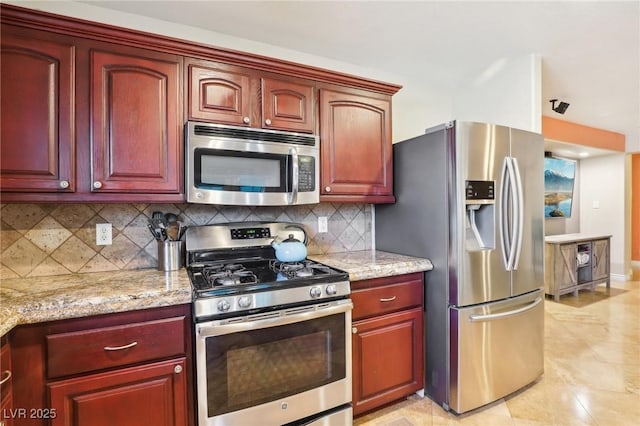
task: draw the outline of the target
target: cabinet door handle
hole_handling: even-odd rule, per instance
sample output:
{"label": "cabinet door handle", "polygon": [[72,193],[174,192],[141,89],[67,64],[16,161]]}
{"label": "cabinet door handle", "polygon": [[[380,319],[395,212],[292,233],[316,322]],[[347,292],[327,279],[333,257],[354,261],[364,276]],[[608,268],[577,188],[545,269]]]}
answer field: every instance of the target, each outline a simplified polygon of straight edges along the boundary
{"label": "cabinet door handle", "polygon": [[12,376],[11,371],[7,370],[6,370],[2,372],[3,377],[4,376],[0,381],[0,385],[2,385],[8,381],[11,377]]}
{"label": "cabinet door handle", "polygon": [[102,188],[102,183],[99,181],[94,181],[93,183],[93,187],[96,189],[98,189]]}
{"label": "cabinet door handle", "polygon": [[174,368],[174,372],[177,374],[181,373],[183,371],[183,367],[180,365],[175,365]]}
{"label": "cabinet door handle", "polygon": [[352,327],[352,334],[357,334],[358,330],[357,327]]}
{"label": "cabinet door handle", "polygon": [[266,125],[269,126],[273,123],[272,122],[270,119],[266,119],[265,122]]}
{"label": "cabinet door handle", "polygon": [[250,122],[250,118],[247,116],[246,115],[243,119],[243,121],[245,124],[249,124]]}
{"label": "cabinet door handle", "polygon": [[396,300],[397,297],[395,296],[391,296],[393,297],[385,298],[379,298],[380,302],[390,302]]}
{"label": "cabinet door handle", "polygon": [[70,184],[68,181],[64,180],[63,180],[59,182],[59,184],[60,188],[65,189],[69,188]]}
{"label": "cabinet door handle", "polygon": [[133,347],[137,345],[138,343],[139,342],[135,341],[129,344],[121,346],[115,346],[117,347],[111,346],[107,346],[103,348],[106,351],[116,351],[128,349]]}
{"label": "cabinet door handle", "polygon": [[330,186],[326,186],[325,189],[326,192],[331,192],[331,188]]}

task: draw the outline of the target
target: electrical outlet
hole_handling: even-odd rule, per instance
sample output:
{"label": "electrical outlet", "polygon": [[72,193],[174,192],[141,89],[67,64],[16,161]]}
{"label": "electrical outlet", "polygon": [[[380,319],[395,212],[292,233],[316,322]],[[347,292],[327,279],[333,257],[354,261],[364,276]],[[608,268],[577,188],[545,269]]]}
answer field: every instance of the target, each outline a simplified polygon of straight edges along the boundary
{"label": "electrical outlet", "polygon": [[96,245],[112,245],[112,224],[108,223],[99,224],[99,222],[96,226]]}
{"label": "electrical outlet", "polygon": [[328,221],[326,216],[322,216],[318,217],[318,232],[321,233],[327,233],[328,231]]}

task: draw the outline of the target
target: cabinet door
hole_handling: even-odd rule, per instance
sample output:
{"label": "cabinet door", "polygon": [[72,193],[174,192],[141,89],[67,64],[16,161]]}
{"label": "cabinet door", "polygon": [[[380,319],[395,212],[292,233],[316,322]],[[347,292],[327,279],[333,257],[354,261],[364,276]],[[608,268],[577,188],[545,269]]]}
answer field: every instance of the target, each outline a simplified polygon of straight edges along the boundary
{"label": "cabinet door", "polygon": [[306,85],[280,80],[266,78],[262,78],[262,127],[284,130],[313,133],[315,129],[315,111],[314,107],[315,103],[315,89],[312,84]]}
{"label": "cabinet door", "polygon": [[609,277],[609,266],[610,262],[609,257],[609,239],[603,239],[601,240],[596,240],[592,242],[592,268],[593,280],[597,280],[607,278]]}
{"label": "cabinet door", "polygon": [[4,343],[5,337],[3,336],[3,342],[0,351],[0,426],[9,426],[13,425],[12,415],[13,411],[12,389],[12,376],[11,359],[10,346],[8,342]]}
{"label": "cabinet door", "polygon": [[180,113],[181,99],[179,85],[182,66],[181,58],[173,55],[154,54],[150,57],[151,52],[139,51],[124,53],[90,50],[92,143],[92,192],[160,193],[182,193],[182,129]]}
{"label": "cabinet door", "polygon": [[577,248],[576,244],[561,244],[557,253],[558,257],[555,261],[555,280],[559,289],[570,287],[577,285]]}
{"label": "cabinet door", "polygon": [[208,121],[235,125],[248,126],[252,124],[252,111],[253,105],[251,89],[251,72],[240,68],[222,69],[212,62],[189,62],[187,66],[188,80],[188,117],[193,120]]}
{"label": "cabinet door", "polygon": [[321,181],[321,201],[393,202],[392,185],[391,105],[390,97],[386,98],[368,97],[362,95],[332,90],[322,89],[320,93]]}
{"label": "cabinet door", "polygon": [[187,425],[187,394],[185,358],[145,365],[51,383],[48,386],[50,397],[51,409],[55,411],[55,417],[51,422],[52,426],[137,426],[141,425],[178,426]]}
{"label": "cabinet door", "polygon": [[74,164],[75,129],[74,118],[74,46],[57,41],[54,35],[41,39],[13,34],[8,26],[2,26],[0,69],[1,94],[0,118],[1,122],[0,167],[0,187],[3,192],[73,192],[76,186]]}
{"label": "cabinet door", "polygon": [[423,309],[416,308],[352,323],[355,331],[352,337],[353,363],[353,406],[354,414],[359,414],[417,391],[423,387]]}

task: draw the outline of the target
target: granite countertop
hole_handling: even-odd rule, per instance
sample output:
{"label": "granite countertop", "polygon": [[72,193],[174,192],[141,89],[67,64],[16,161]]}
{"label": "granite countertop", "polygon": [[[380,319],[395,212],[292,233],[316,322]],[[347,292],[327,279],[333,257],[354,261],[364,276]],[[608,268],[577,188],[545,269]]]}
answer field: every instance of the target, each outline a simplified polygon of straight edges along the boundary
{"label": "granite countertop", "polygon": [[584,241],[594,240],[598,239],[609,238],[613,235],[609,234],[604,234],[582,233],[573,233],[569,234],[562,234],[547,236],[545,238],[545,243],[554,244],[558,244],[575,242]]}
{"label": "granite countertop", "polygon": [[[185,269],[171,272],[161,272],[154,269],[77,274],[27,278],[15,278],[3,280],[0,285],[0,335],[4,335],[17,325],[158,307],[188,303],[193,300],[189,278]],[[367,250],[361,251],[308,256],[309,258],[343,270],[349,273],[350,280],[354,281],[431,270],[433,266],[429,260],[384,252]]]}
{"label": "granite countertop", "polygon": [[430,260],[423,258],[419,258],[386,252],[380,251],[365,250],[361,251],[347,252],[307,256],[311,259],[348,272],[350,281],[354,281],[426,271],[432,270],[433,266]]}
{"label": "granite countertop", "polygon": [[0,287],[0,335],[3,335],[17,325],[110,313],[189,303],[192,299],[190,282],[185,269],[171,272],[163,272],[153,269],[77,274],[29,278],[17,278],[2,280]]}

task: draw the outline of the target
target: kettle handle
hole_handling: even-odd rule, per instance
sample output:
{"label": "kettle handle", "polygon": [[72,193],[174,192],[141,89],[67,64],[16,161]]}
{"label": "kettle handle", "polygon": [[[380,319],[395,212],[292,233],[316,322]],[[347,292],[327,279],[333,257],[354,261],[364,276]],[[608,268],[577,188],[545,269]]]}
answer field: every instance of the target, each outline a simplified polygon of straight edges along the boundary
{"label": "kettle handle", "polygon": [[307,234],[305,230],[301,225],[295,224],[290,224],[286,226],[285,225],[285,229],[292,228],[296,228],[302,231],[304,236],[304,239],[303,244],[306,245],[308,240]]}

